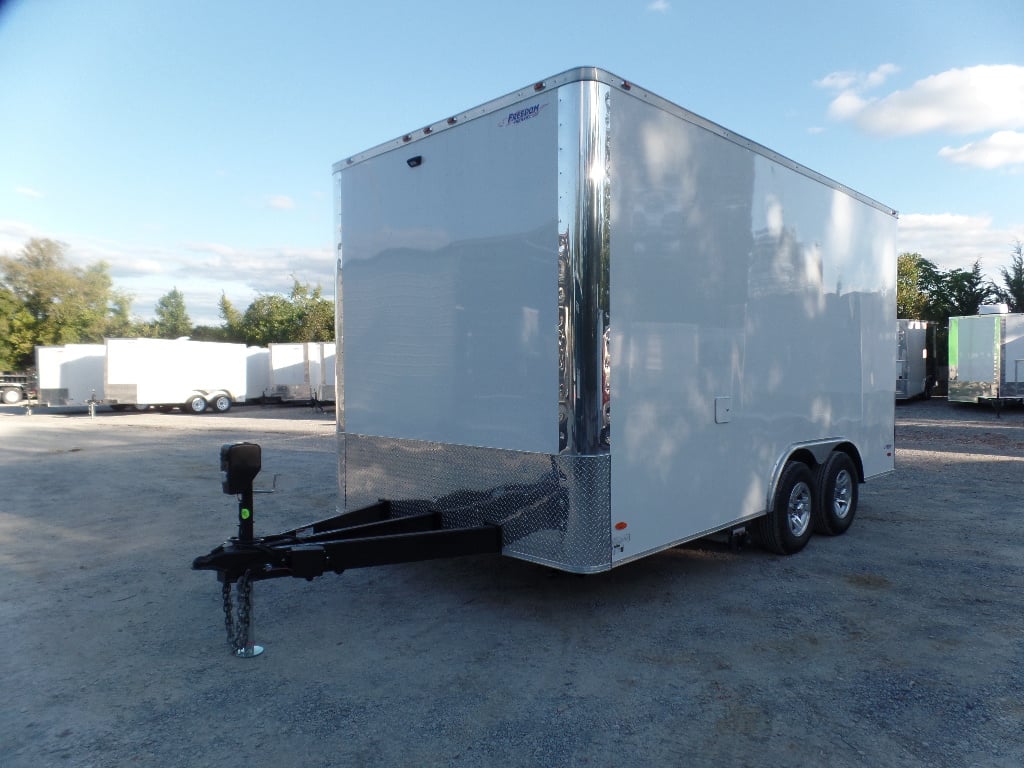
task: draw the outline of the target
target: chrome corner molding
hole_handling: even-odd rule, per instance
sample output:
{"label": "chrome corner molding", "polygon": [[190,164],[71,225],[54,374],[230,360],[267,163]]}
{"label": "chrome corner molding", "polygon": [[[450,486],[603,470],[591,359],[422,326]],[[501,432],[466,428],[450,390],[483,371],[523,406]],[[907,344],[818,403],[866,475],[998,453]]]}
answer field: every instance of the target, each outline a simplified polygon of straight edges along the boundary
{"label": "chrome corner molding", "polygon": [[345,427],[344,348],[343,295],[343,233],[342,210],[342,182],[340,173],[334,172],[334,203],[336,259],[335,288],[335,340],[336,344],[335,365],[335,404],[338,433],[343,432]]}
{"label": "chrome corner molding", "polygon": [[611,87],[598,81],[583,81],[562,86],[558,93],[558,217],[559,238],[558,263],[559,361],[559,454],[593,455],[609,452],[610,389],[608,355],[610,260],[610,115]]}

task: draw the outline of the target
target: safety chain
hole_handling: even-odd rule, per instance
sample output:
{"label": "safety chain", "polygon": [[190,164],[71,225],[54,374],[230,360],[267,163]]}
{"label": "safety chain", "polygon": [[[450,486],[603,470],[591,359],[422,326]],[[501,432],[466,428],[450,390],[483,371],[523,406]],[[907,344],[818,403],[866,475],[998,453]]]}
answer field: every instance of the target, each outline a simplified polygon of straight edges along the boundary
{"label": "safety chain", "polygon": [[252,585],[250,577],[250,571],[246,571],[238,580],[237,584],[238,600],[238,609],[237,622],[235,618],[231,592],[231,582],[225,579],[222,588],[224,619],[228,645],[234,653],[244,649],[248,646],[251,620],[251,599]]}

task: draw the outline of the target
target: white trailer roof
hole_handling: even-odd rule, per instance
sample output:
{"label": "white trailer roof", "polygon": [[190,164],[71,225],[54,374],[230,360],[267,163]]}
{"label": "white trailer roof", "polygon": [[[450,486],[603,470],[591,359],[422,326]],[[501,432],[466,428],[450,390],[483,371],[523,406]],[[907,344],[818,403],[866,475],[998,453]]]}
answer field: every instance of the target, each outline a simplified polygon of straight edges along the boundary
{"label": "white trailer roof", "polygon": [[896,210],[768,148],[688,110],[605,70],[594,67],[578,67],[558,74],[458,114],[440,120],[337,162],[333,166],[334,173],[380,154],[404,147],[424,138],[463,123],[493,114],[538,93],[564,85],[584,81],[600,82],[619,89],[759,154],[853,197],[893,216],[899,215]]}

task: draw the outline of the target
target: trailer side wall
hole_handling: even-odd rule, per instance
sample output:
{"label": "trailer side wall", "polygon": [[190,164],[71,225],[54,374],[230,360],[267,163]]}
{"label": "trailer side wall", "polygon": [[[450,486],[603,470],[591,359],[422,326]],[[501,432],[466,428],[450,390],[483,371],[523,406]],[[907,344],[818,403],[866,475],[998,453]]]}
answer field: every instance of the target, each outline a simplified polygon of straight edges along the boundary
{"label": "trailer side wall", "polygon": [[698,125],[618,91],[611,91],[611,302],[612,506],[615,523],[628,525],[615,539],[615,560],[626,559],[766,510],[772,464],[796,444],[842,436],[860,448],[867,477],[892,470],[893,400],[893,354],[895,335],[895,222],[892,216]]}

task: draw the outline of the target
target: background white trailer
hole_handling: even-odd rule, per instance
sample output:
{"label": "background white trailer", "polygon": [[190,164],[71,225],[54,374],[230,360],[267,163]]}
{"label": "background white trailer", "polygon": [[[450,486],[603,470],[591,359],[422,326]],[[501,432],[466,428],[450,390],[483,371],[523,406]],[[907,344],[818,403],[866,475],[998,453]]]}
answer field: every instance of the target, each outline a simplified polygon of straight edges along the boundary
{"label": "background white trailer", "polygon": [[246,351],[246,393],[245,398],[247,402],[260,402],[267,395],[270,385],[270,364],[269,349],[261,347],[248,347]]}
{"label": "background white trailer", "polygon": [[336,402],[336,342],[321,342],[321,348],[322,362],[321,369],[320,392],[319,399],[326,402]]}
{"label": "background white trailer", "polygon": [[338,338],[343,350],[339,372],[339,484],[346,510],[387,499],[439,510],[447,525],[500,524],[505,554],[575,572],[601,571],[685,541],[750,523],[776,551],[794,551],[806,543],[808,511],[826,533],[845,531],[855,509],[857,482],[893,470],[896,222],[893,210],[602,70],[586,68],[567,72],[335,164],[339,219]]}
{"label": "background white trailer", "polygon": [[106,339],[104,387],[106,401],[116,407],[141,406],[180,407],[195,414],[210,409],[220,412],[227,411],[235,402],[244,402],[247,390],[247,347],[243,344],[199,341],[133,338],[135,339]]}
{"label": "background white trailer", "polygon": [[973,402],[1024,399],[1024,314],[994,313],[949,318],[948,356],[949,360],[949,400],[957,402]]}
{"label": "background white trailer", "polygon": [[105,344],[69,344],[61,346],[37,346],[35,350],[39,392],[39,402],[44,405],[80,405],[103,401],[105,396],[104,383]]}
{"label": "background white trailer", "polygon": [[[334,343],[304,342],[302,343],[269,343],[270,377],[269,396],[285,401],[308,400],[315,396],[320,400],[332,400],[334,385]],[[326,396],[325,390],[330,386],[330,397]]]}
{"label": "background white trailer", "polygon": [[929,370],[931,329],[926,321],[906,319],[899,319],[897,331],[897,367],[896,400],[904,400],[920,397],[930,397],[932,387],[934,383],[933,375]]}

